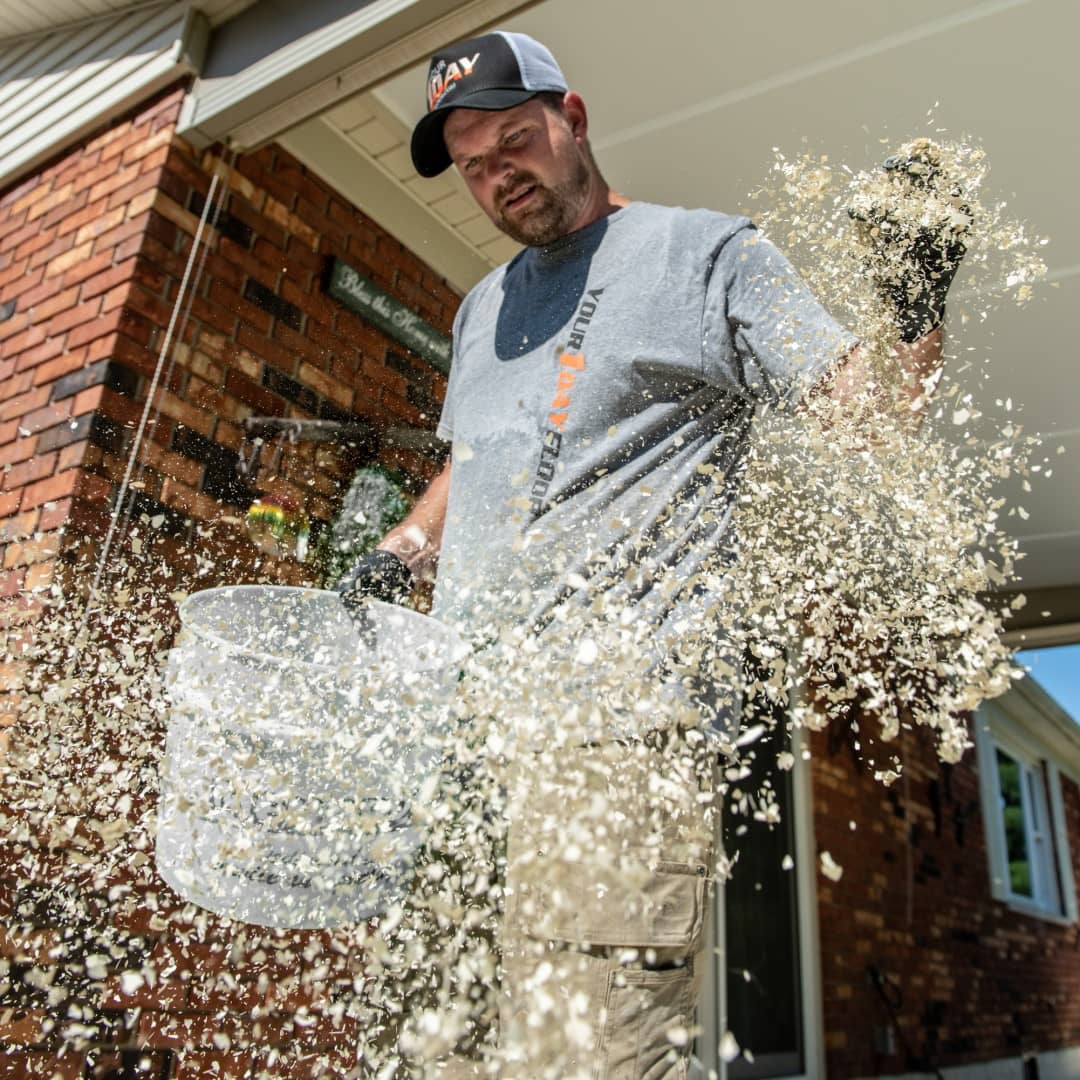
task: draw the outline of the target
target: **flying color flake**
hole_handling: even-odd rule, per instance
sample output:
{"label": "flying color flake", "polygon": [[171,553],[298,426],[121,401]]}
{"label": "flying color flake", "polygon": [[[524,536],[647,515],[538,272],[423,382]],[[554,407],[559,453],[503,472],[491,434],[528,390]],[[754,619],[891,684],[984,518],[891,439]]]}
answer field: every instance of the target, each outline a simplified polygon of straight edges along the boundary
{"label": "flying color flake", "polygon": [[[582,851],[601,851],[602,873],[632,886],[642,866],[596,844],[612,818],[622,785],[675,807],[685,777],[719,754],[724,765],[712,804],[680,808],[673,819],[689,835],[713,812],[740,822],[778,820],[773,789],[750,790],[752,755],[773,753],[781,771],[797,764],[775,727],[849,725],[865,755],[884,753],[901,730],[921,724],[933,733],[943,760],[956,761],[970,743],[964,716],[1019,674],[1000,638],[1002,614],[980,599],[1011,580],[1016,552],[1001,530],[997,484],[1012,473],[1027,474],[1036,446],[1021,433],[1011,401],[1001,432],[971,404],[983,367],[972,357],[958,381],[912,392],[897,375],[889,344],[896,332],[865,271],[869,249],[849,209],[885,206],[897,218],[968,226],[966,269],[982,308],[952,311],[953,335],[1001,301],[1025,302],[1042,271],[1038,239],[979,196],[987,165],[977,147],[934,144],[945,183],[901,189],[879,173],[853,175],[821,158],[778,159],[768,186],[757,194],[762,227],[794,260],[824,304],[855,330],[874,362],[875,376],[861,397],[837,407],[818,394],[802,410],[763,414],[739,471],[733,547],[695,572],[703,601],[680,622],[678,644],[659,666],[650,630],[635,621],[625,599],[651,574],[656,588],[682,589],[655,569],[644,542],[638,564],[608,567],[607,587],[574,571],[546,635],[527,635],[516,620],[529,596],[492,597],[439,750],[448,767],[411,805],[411,822],[425,838],[409,888],[377,918],[313,933],[247,925],[202,911],[164,886],[153,865],[159,768],[170,703],[163,686],[164,659],[176,629],[175,604],[185,598],[145,534],[88,612],[77,587],[36,592],[41,611],[34,636],[8,634],[4,660],[23,671],[21,712],[0,766],[5,802],[0,812],[16,879],[8,934],[31,962],[0,960],[3,999],[54,1016],[54,1041],[84,1048],[107,1039],[106,994],[180,993],[221,1027],[213,1044],[222,1049],[263,1051],[260,1039],[238,1027],[228,1002],[254,992],[295,1040],[259,1057],[262,1076],[301,1066],[312,1076],[415,1077],[455,1045],[499,1063],[494,1047],[507,816],[516,804],[550,806],[532,825],[554,839],[569,867]],[[604,760],[579,777],[566,771],[564,750],[620,732],[669,728],[682,732],[682,756],[655,770],[648,756],[629,760],[618,784],[603,784]],[[593,1020],[552,971],[537,970],[520,1040],[556,1040],[571,1050],[594,1037]],[[240,802],[257,797],[289,826],[303,826],[306,794],[284,782],[270,793],[242,789],[250,773],[210,744],[205,765]],[[321,809],[342,829],[384,830],[385,812],[351,802]],[[305,1050],[305,1034],[325,1019],[343,1032],[347,1051]],[[322,747],[319,768],[345,784],[352,758]],[[362,751],[390,765],[396,742],[388,735],[363,742]],[[575,892],[553,890],[548,915],[575,911]],[[729,1031],[717,1051],[728,1062],[744,1052]],[[745,667],[749,674],[735,701],[717,701]],[[893,759],[874,771],[883,784],[898,778],[901,764]],[[681,690],[715,690],[709,706],[693,705]],[[838,882],[843,870],[824,852],[820,872]],[[673,1048],[696,1034],[679,1025],[667,1033]],[[638,830],[648,838],[663,827],[662,815]],[[289,750],[301,763],[308,744],[299,738]],[[214,560],[196,551],[204,576]],[[717,880],[734,869],[721,859]]]}

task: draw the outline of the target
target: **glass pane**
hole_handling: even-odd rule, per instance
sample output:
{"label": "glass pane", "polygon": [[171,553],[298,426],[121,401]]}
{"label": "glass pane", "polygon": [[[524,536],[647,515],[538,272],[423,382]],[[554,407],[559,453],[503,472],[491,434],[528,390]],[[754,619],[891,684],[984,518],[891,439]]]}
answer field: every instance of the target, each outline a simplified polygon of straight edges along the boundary
{"label": "glass pane", "polygon": [[1033,897],[1030,860],[1028,849],[1021,789],[1022,766],[1002,750],[996,749],[1003,824],[1006,842],[1006,853],[1009,869],[1010,890],[1016,896]]}
{"label": "glass pane", "polygon": [[[795,853],[794,825],[792,820],[791,773],[775,768],[776,754],[787,741],[783,734],[763,737],[754,747],[753,775],[741,784],[745,790],[757,790],[765,778],[770,775],[781,812],[781,823],[772,827],[744,818],[732,818],[726,823],[724,843],[729,854],[738,853],[738,863],[725,891],[728,1025],[740,1046],[754,1055],[752,1063],[741,1057],[727,1066],[730,1080],[744,1080],[791,1075],[803,1070],[803,1045],[796,879],[794,869],[783,870],[784,857]],[[735,835],[740,825],[748,826],[742,836]]]}
{"label": "glass pane", "polygon": [[1040,802],[1037,786],[1038,781],[1034,772],[1028,768],[1025,772],[1028,785],[1028,809],[1032,835],[1035,840],[1040,839],[1041,829],[1040,814],[1039,810]]}

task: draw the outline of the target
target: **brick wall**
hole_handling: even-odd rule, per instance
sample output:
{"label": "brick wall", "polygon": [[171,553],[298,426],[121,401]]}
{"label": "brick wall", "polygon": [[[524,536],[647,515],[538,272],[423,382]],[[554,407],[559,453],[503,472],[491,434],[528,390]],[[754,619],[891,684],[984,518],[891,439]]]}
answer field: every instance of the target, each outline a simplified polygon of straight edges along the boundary
{"label": "brick wall", "polygon": [[[124,373],[111,362],[137,331],[124,306],[163,171],[172,132],[175,98],[166,99],[101,135],[0,195],[0,303],[5,318],[0,324],[0,538],[4,554],[0,582],[4,618],[9,624],[28,613],[27,591],[48,583],[54,576],[62,526],[85,508],[100,507],[109,494],[108,479],[83,467],[92,447],[108,436],[115,423],[102,406],[107,394],[109,406]],[[18,675],[5,663],[4,690]],[[11,699],[5,696],[4,712],[10,722]],[[109,409],[124,419],[124,408]]]}
{"label": "brick wall", "polygon": [[[134,494],[135,515],[161,521],[160,531],[187,543],[199,521],[199,549],[213,552],[223,580],[253,580],[263,574],[298,583],[311,575],[300,565],[268,565],[236,525],[258,488],[291,492],[316,524],[333,516],[342,482],[372,449],[288,445],[279,468],[244,485],[234,468],[245,437],[240,423],[251,415],[371,422],[379,430],[396,424],[433,429],[445,390],[445,378],[321,293],[320,281],[329,256],[344,258],[446,333],[460,299],[441,278],[285,152],[272,146],[237,160],[227,179],[228,200],[216,230],[210,229],[206,266],[191,295],[190,315],[156,399]],[[0,303],[15,309],[0,325],[0,513],[0,598],[26,608],[28,591],[52,579],[59,549],[103,534],[187,262],[200,211],[220,161],[210,152],[200,159],[173,131],[184,91],[176,89],[0,195]],[[419,490],[438,468],[436,458],[384,444],[378,457]]]}
{"label": "brick wall", "polygon": [[[184,89],[175,87],[0,195],[0,304],[10,308],[0,327],[0,516],[2,614],[9,629],[0,680],[8,725],[20,716],[20,654],[40,609],[31,592],[61,574],[78,581],[77,557],[98,553],[213,175],[225,176],[229,200],[208,239],[208,254],[140,456],[134,517],[159,538],[157,549],[182,578],[198,574],[199,588],[222,582],[310,579],[308,567],[263,556],[248,540],[241,519],[255,492],[236,475],[246,416],[368,421],[379,436],[395,426],[434,429],[446,378],[321,293],[326,259],[340,256],[447,334],[460,298],[410,252],[281,149],[271,146],[224,166],[213,152],[200,156],[174,133]],[[156,1076],[342,1075],[355,1059],[356,1023],[327,1007],[336,985],[352,986],[362,960],[318,933],[267,934],[204,916],[157,883],[150,894],[139,875],[89,883],[74,875],[66,842],[11,834],[0,843],[0,1075],[128,1076],[136,1067]],[[293,493],[316,522],[331,517],[350,472],[375,454],[418,491],[439,467],[438,454],[397,448],[383,437],[352,447],[306,444],[287,446],[275,470],[261,469],[256,487]],[[50,1007],[47,990],[30,986],[28,972],[65,966],[89,1029],[87,1049],[57,1055],[67,1002]],[[112,958],[104,979],[86,983],[85,954],[105,943]],[[153,985],[123,988],[118,973],[140,963],[159,974]],[[69,881],[61,914],[48,882]]]}
{"label": "brick wall", "polygon": [[[877,782],[849,741],[835,732],[814,737],[814,816],[818,849],[830,852],[844,870],[838,883],[819,875],[820,934],[827,1061],[830,1080],[915,1071],[1080,1045],[1080,942],[1076,928],[1022,915],[991,899],[989,869],[974,751],[953,767],[940,764],[925,733],[908,733],[899,748],[907,776],[888,788]],[[1062,778],[1075,873],[1080,881],[1080,788]],[[894,1003],[896,1023],[873,983],[871,968],[876,969]],[[895,1054],[874,1038],[892,1025]]]}

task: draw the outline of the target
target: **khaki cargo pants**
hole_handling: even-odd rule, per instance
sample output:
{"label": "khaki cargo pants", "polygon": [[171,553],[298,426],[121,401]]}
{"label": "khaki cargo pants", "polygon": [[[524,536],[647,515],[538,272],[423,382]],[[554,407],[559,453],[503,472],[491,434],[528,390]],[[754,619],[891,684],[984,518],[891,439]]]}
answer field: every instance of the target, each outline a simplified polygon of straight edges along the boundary
{"label": "khaki cargo pants", "polygon": [[680,738],[651,736],[640,741],[574,748],[523,757],[509,784],[510,806],[498,1051],[485,1063],[448,1060],[433,1074],[439,1077],[488,1076],[541,1080],[670,1080],[687,1077],[696,1002],[703,978],[705,928],[711,892],[714,825],[714,758]]}

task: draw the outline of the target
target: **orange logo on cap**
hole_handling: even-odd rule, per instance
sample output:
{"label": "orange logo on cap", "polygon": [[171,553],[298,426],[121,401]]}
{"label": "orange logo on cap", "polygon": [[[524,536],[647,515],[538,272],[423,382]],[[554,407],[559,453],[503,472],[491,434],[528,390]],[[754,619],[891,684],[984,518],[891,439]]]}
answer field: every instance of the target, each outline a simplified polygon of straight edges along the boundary
{"label": "orange logo on cap", "polygon": [[429,79],[428,94],[428,111],[434,109],[446,92],[458,81],[472,73],[480,55],[479,51],[471,58],[463,57],[444,66],[440,64],[438,68],[432,72]]}

